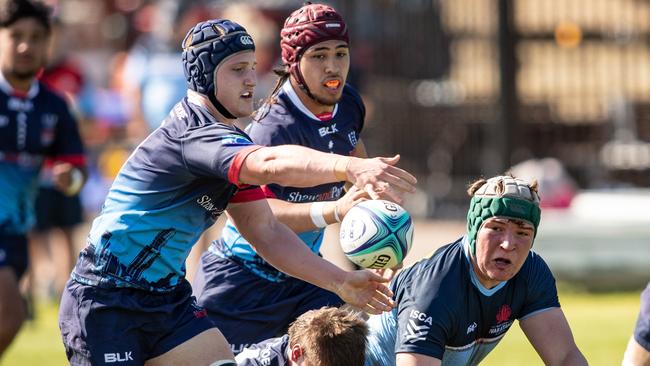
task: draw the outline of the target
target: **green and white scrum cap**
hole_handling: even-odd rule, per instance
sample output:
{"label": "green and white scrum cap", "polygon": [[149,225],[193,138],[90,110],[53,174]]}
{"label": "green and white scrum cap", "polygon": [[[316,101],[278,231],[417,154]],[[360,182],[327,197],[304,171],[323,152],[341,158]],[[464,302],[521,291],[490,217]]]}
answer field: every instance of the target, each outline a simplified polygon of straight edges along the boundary
{"label": "green and white scrum cap", "polygon": [[523,180],[509,176],[497,176],[487,180],[485,184],[478,188],[471,199],[470,206],[467,216],[467,229],[471,252],[474,255],[476,251],[476,236],[484,221],[491,217],[499,216],[523,220],[531,223],[534,227],[534,235],[536,235],[541,216],[541,211],[539,205],[540,200],[538,193],[531,189],[529,183]]}

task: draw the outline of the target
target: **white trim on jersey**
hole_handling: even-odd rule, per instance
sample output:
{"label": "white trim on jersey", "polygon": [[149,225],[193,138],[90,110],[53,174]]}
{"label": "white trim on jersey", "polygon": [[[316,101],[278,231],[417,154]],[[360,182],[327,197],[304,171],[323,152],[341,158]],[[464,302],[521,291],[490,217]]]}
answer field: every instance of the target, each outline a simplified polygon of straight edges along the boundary
{"label": "white trim on jersey", "polygon": [[[9,83],[0,71],[0,89],[6,94],[10,96],[14,94],[15,90]],[[29,91],[27,93],[27,98],[32,99],[38,94],[39,90],[39,86],[38,82],[35,78],[31,84]]]}
{"label": "white trim on jersey", "polygon": [[[322,121],[318,117],[311,112],[302,102],[291,85],[290,80],[286,80],[282,87],[284,92],[285,92],[293,104],[304,114],[310,118],[316,121]],[[335,117],[338,110],[338,104],[337,102],[332,113],[332,118]]]}

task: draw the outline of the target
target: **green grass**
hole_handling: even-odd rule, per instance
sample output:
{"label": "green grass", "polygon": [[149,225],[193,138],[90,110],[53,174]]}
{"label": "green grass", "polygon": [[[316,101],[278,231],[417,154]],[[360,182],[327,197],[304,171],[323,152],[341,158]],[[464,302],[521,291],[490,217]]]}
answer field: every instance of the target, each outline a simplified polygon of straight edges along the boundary
{"label": "green grass", "polygon": [[[576,342],[589,361],[590,365],[619,365],[627,342],[633,329],[639,306],[639,292],[598,294],[574,293],[563,289],[560,295],[562,306],[572,328]],[[67,365],[58,329],[57,318],[57,306],[53,304],[38,304],[36,321],[25,324],[18,337],[0,362],[0,366]],[[492,366],[523,365],[530,366],[543,364],[517,325],[515,324],[496,348],[482,364]]]}
{"label": "green grass", "polygon": [[[589,294],[560,293],[560,300],[564,312],[571,326],[576,343],[592,366],[603,365],[620,365],[627,342],[633,331],[639,308],[639,292],[629,293]],[[515,323],[500,343],[482,364],[490,366],[523,365],[530,366],[543,364],[517,324]]]}

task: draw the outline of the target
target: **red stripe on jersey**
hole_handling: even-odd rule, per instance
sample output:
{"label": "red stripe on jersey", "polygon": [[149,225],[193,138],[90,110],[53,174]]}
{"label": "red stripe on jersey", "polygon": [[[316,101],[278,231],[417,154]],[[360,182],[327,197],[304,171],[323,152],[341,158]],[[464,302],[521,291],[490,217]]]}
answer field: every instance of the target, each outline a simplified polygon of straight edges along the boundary
{"label": "red stripe on jersey", "polygon": [[319,118],[320,121],[328,121],[332,119],[333,115],[333,113],[331,112],[322,112],[324,113],[317,114],[316,117]]}
{"label": "red stripe on jersey", "polygon": [[263,147],[258,145],[252,145],[252,146],[245,148],[241,150],[235,155],[228,172],[228,180],[233,184],[239,186],[239,177],[242,165],[249,154]]}
{"label": "red stripe on jersey", "polygon": [[253,187],[247,186],[247,188],[239,191],[230,199],[229,203],[238,203],[255,201],[263,199],[267,199],[264,193],[259,187]]}
{"label": "red stripe on jersey", "polygon": [[261,189],[264,193],[267,198],[277,198],[277,197],[271,190],[267,185],[264,185],[260,187]]}
{"label": "red stripe on jersey", "polygon": [[56,163],[62,162],[67,163],[80,168],[86,166],[86,157],[80,153],[75,155],[61,155],[49,158],[47,158],[44,164],[47,169]]}

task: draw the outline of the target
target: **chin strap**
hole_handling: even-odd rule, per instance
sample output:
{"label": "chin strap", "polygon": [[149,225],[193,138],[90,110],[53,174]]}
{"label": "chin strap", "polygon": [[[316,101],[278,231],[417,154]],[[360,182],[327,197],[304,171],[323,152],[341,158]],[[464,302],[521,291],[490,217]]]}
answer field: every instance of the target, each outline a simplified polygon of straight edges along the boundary
{"label": "chin strap", "polygon": [[220,114],[229,119],[236,119],[237,117],[233,115],[216,99],[215,92],[211,92],[208,96],[209,99],[215,107]]}

